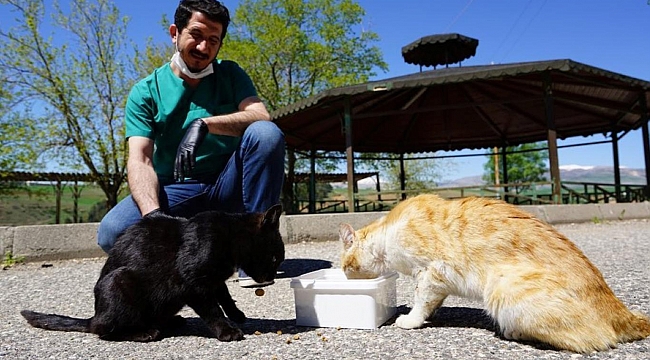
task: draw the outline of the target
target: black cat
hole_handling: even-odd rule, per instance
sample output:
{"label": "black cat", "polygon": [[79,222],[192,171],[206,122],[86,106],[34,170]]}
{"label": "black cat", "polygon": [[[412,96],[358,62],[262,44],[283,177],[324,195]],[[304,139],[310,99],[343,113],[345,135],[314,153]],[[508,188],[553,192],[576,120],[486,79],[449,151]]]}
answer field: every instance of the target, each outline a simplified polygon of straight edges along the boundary
{"label": "black cat", "polygon": [[95,301],[95,315],[87,320],[52,314],[46,314],[25,310],[20,312],[32,326],[50,330],[90,332],[99,335],[100,339],[120,341],[154,341],[162,338],[163,330],[181,324],[184,320],[175,314],[186,304],[196,312],[220,341],[243,340],[243,331],[229,323],[222,312],[222,308],[230,320],[241,323],[247,318],[236,306],[228,291],[225,281],[240,267],[258,283],[275,279],[277,268],[284,259],[284,245],[279,232],[280,205],[275,205],[264,213],[231,214],[212,211],[200,213],[189,219],[176,218],[163,215],[144,219],[129,228],[118,238],[105,263],[94,289]]}

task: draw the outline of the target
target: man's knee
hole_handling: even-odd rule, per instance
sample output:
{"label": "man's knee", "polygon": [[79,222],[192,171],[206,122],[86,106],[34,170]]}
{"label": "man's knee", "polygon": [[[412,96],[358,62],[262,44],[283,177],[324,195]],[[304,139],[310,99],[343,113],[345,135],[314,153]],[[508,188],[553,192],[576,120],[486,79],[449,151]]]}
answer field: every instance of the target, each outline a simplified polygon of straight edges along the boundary
{"label": "man's knee", "polygon": [[284,147],[284,134],[276,124],[270,121],[256,121],[248,126],[244,134],[244,138],[247,138],[247,140],[256,141],[262,140],[264,143],[271,144]]}
{"label": "man's knee", "polygon": [[118,237],[126,228],[140,220],[141,217],[140,212],[131,196],[129,195],[109,211],[100,222],[97,233],[97,243],[107,253],[114,245]]}
{"label": "man's knee", "polygon": [[97,244],[101,247],[107,254],[113,246],[119,233],[120,232],[116,231],[114,222],[111,220],[109,216],[105,216],[100,223],[97,232]]}
{"label": "man's knee", "polygon": [[107,254],[112,249],[121,233],[127,228],[130,223],[125,221],[126,220],[115,216],[109,211],[99,224],[97,231],[97,243]]}

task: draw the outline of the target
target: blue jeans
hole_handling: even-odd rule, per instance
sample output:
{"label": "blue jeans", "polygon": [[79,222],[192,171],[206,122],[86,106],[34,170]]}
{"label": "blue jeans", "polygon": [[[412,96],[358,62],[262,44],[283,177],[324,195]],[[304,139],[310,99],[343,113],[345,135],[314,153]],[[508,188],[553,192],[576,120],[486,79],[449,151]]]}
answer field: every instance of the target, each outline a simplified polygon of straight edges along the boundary
{"label": "blue jeans", "polygon": [[[284,175],[284,158],[285,150],[284,135],[276,125],[269,121],[257,121],[248,126],[243,135],[239,146],[214,182],[189,181],[161,186],[159,193],[160,206],[169,216],[190,217],[202,211],[215,210],[230,212],[262,212],[279,203]],[[130,194],[107,213],[99,225],[97,237],[98,244],[106,253],[112,248],[118,236],[128,227],[141,219],[141,213]]]}

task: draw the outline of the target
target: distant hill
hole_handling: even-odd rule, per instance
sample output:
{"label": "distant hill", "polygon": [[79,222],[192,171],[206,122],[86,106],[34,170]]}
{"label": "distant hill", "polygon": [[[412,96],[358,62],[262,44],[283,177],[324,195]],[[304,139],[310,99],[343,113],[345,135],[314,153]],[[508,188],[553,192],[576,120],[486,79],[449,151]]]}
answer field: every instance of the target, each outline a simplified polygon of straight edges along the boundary
{"label": "distant hill", "polygon": [[[613,167],[607,166],[591,166],[567,165],[565,166],[560,166],[560,176],[562,181],[567,181],[614,184],[614,174]],[[626,184],[642,185],[646,184],[645,169],[620,168],[621,178],[621,183]],[[485,183],[482,179],[481,175],[464,177],[440,184],[439,187],[451,187],[472,186],[481,185]],[[545,177],[550,180],[550,175],[548,172]]]}

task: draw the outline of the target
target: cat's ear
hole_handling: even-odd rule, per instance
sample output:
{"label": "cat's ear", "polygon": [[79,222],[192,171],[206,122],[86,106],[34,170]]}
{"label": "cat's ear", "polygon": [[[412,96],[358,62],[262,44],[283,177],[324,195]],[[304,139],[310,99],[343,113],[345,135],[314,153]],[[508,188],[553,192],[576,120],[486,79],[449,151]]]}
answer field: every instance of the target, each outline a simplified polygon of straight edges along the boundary
{"label": "cat's ear", "polygon": [[262,225],[263,226],[271,225],[275,227],[279,227],[279,219],[281,215],[282,211],[282,207],[280,204],[276,204],[270,208],[265,212],[263,220]]}
{"label": "cat's ear", "polygon": [[339,233],[340,239],[344,245],[344,249],[349,249],[353,244],[356,239],[355,236],[355,232],[351,225],[344,223],[340,225]]}

